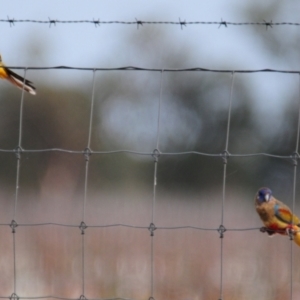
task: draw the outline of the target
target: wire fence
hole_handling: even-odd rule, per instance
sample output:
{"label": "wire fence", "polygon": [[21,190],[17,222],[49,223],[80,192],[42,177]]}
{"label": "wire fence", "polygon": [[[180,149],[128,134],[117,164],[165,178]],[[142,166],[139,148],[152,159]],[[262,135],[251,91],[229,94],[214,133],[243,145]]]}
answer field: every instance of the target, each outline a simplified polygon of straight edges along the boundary
{"label": "wire fence", "polygon": [[[61,66],[57,67],[9,67],[13,69],[23,69],[25,73],[29,70],[37,70],[41,71],[55,69],[66,69],[93,72],[90,100],[90,108],[89,125],[86,148],[79,151],[71,149],[54,148],[40,149],[23,149],[24,93],[23,89],[21,96],[19,115],[19,130],[18,143],[16,149],[0,149],[4,153],[14,153],[16,157],[16,176],[14,209],[11,223],[0,223],[0,226],[10,226],[12,235],[13,274],[13,290],[10,296],[1,295],[0,290],[0,298],[13,300],[24,299],[77,299],[86,300],[86,249],[87,245],[85,237],[86,231],[90,228],[124,227],[132,229],[141,229],[146,231],[151,241],[150,246],[150,255],[151,267],[149,300],[155,300],[155,270],[154,266],[155,256],[155,232],[161,230],[179,230],[183,229],[218,232],[220,240],[219,300],[224,300],[224,248],[223,244],[226,232],[235,231],[252,231],[257,230],[261,227],[229,228],[224,225],[224,211],[226,200],[227,169],[230,157],[268,157],[291,160],[293,164],[293,212],[295,208],[295,204],[297,180],[297,171],[299,155],[300,115],[300,95],[299,102],[297,137],[295,144],[295,151],[289,155],[275,155],[271,153],[251,153],[247,154],[229,153],[229,141],[231,125],[232,101],[234,90],[234,80],[238,73],[262,73],[266,72],[296,74],[300,74],[300,71],[266,69],[262,70],[219,70],[198,68],[180,69],[157,69],[133,67],[111,68],[80,68]],[[231,79],[227,118],[226,139],[223,153],[206,153],[194,151],[170,152],[161,152],[160,147],[161,113],[161,104],[163,100],[164,82],[164,75],[168,72],[184,72],[182,71],[202,72],[231,73]],[[93,127],[93,121],[95,97],[95,78],[97,71],[123,71],[130,72],[147,71],[159,73],[160,77],[158,91],[158,104],[156,126],[156,147],[150,152],[142,152],[123,149],[118,149],[110,151],[99,151],[91,149],[91,138]],[[165,156],[191,155],[189,154],[207,157],[219,157],[223,168],[221,214],[220,225],[216,227],[178,226],[159,226],[156,222],[156,208],[158,180],[157,176],[159,165],[160,157]],[[133,155],[152,157],[154,165],[153,170],[153,194],[151,208],[151,220],[143,226],[138,226],[114,222],[102,225],[90,225],[86,217],[86,209],[88,196],[90,155],[113,155],[119,153],[129,153]],[[46,152],[62,152],[71,155],[82,155],[85,161],[84,194],[82,201],[82,220],[80,224],[72,224],[52,222],[18,223],[18,206],[19,202],[20,174],[22,155],[26,153],[44,153]],[[81,294],[76,298],[67,298],[56,295],[24,296],[18,294],[18,278],[16,253],[17,249],[17,234],[19,227],[33,227],[35,226],[52,226],[78,228],[81,235]],[[124,23],[141,25],[146,24],[173,24],[177,25],[198,24],[241,25],[268,25],[264,23],[231,23],[222,21],[222,24],[217,22],[169,22],[151,22],[137,21]],[[14,20],[8,18],[7,20],[0,20],[0,22],[7,22],[11,25],[18,22],[35,22],[52,24],[61,23],[80,23],[84,22],[98,24],[93,21],[48,21]],[[294,254],[291,242],[290,254],[291,260],[290,271],[290,299],[294,299],[293,295],[294,285],[293,260]],[[274,25],[300,25],[299,23],[270,23]],[[123,22],[98,22],[102,24],[121,23]],[[112,299],[129,299],[127,298],[117,297]],[[299,96],[300,94],[300,82],[299,84]]]}

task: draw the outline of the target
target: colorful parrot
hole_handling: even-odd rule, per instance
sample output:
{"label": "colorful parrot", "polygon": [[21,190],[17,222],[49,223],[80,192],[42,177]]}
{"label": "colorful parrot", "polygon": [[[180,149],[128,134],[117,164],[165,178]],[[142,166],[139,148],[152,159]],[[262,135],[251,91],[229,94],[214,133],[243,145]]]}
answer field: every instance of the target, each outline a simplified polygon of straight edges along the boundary
{"label": "colorful parrot", "polygon": [[265,226],[261,228],[261,232],[267,232],[271,236],[276,233],[293,236],[295,243],[300,246],[300,221],[298,217],[292,213],[288,206],[283,203],[272,196],[272,192],[268,187],[264,187],[259,189],[255,197],[255,204],[256,210]]}

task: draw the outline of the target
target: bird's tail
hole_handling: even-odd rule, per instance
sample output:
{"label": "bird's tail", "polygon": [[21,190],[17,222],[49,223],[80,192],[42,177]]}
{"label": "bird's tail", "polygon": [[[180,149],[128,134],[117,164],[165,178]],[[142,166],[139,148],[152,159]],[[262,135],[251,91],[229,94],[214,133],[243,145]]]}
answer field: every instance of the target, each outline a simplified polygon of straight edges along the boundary
{"label": "bird's tail", "polygon": [[15,73],[9,69],[7,68],[6,70],[8,75],[7,80],[8,80],[13,84],[18,87],[18,88],[23,89],[31,94],[35,95],[36,93],[36,89],[31,81],[28,80],[23,78],[23,77]]}
{"label": "bird's tail", "polygon": [[299,246],[300,246],[300,228],[298,226],[294,225],[293,228],[293,239],[295,243]]}

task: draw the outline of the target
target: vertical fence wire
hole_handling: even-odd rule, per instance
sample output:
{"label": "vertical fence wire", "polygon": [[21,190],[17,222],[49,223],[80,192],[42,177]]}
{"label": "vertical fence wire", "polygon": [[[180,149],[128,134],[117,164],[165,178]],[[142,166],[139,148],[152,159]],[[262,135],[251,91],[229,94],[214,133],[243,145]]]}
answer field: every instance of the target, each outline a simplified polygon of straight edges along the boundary
{"label": "vertical fence wire", "polygon": [[[295,211],[295,201],[296,197],[297,177],[297,171],[299,155],[298,150],[299,152],[299,145],[300,125],[300,74],[298,74],[298,120],[296,138],[295,150],[293,160],[294,164],[293,165],[293,181],[292,210],[293,214]],[[290,250],[290,258],[291,256],[290,263],[290,299],[293,300],[293,281],[294,274],[293,269],[294,261],[293,244],[291,241]],[[292,217],[292,224],[294,223],[293,216]]]}
{"label": "vertical fence wire", "polygon": [[85,234],[83,232],[81,235],[82,238],[81,239],[82,256],[82,286],[82,292],[81,294],[82,296],[85,295],[85,237],[84,239]]}
{"label": "vertical fence wire", "polygon": [[[294,261],[293,246],[293,242],[291,239],[290,248],[290,300],[293,300],[293,267]],[[293,196],[292,202],[293,200],[292,207],[292,211],[294,214],[295,204],[296,186],[296,181],[297,175],[296,177],[297,171],[297,163],[295,159],[293,170]],[[292,218],[292,225],[293,223],[293,216]],[[298,132],[297,134],[299,134]]]}
{"label": "vertical fence wire", "polygon": [[220,245],[220,300],[224,299],[223,298],[223,247],[224,249],[223,241],[224,233],[226,230],[224,226],[224,210],[225,206],[226,190],[226,186],[227,166],[229,154],[228,149],[229,142],[230,128],[231,119],[232,103],[233,92],[234,80],[234,72],[232,72],[231,79],[230,95],[229,102],[228,112],[227,125],[226,136],[225,149],[223,153],[223,175],[222,196],[221,217],[221,224],[219,228],[220,238],[221,238]]}
{"label": "vertical fence wire", "polygon": [[[236,73],[232,72],[231,77],[230,98],[229,100],[228,117],[227,128],[226,132],[226,136],[225,151],[229,152],[228,151],[229,140],[230,130],[231,117],[232,105],[233,90],[234,82],[234,78],[235,74]],[[223,217],[223,214],[222,215]]]}
{"label": "vertical fence wire", "polygon": [[156,147],[153,153],[154,163],[155,163],[154,167],[154,171],[153,190],[153,195],[152,208],[152,212],[151,219],[153,224],[154,224],[155,216],[156,193],[157,177],[157,166],[159,154],[160,153],[159,148],[159,140],[160,128],[161,102],[162,98],[163,82],[163,71],[164,73],[163,69],[160,74],[161,74],[160,79],[160,86],[159,99],[158,108],[157,123],[156,142]]}
{"label": "vertical fence wire", "polygon": [[153,188],[152,208],[151,221],[150,228],[149,226],[151,241],[151,253],[150,251],[151,260],[150,258],[151,264],[151,276],[150,291],[151,297],[150,295],[149,299],[154,299],[154,231],[156,228],[154,224],[155,224],[155,212],[156,196],[157,180],[158,160],[160,152],[159,149],[159,143],[160,127],[161,105],[162,98],[163,84],[163,78],[164,70],[161,70],[160,75],[160,88],[158,105],[157,122],[156,143],[156,147],[153,152],[154,164]]}
{"label": "vertical fence wire", "polygon": [[[13,220],[16,220],[17,207],[19,191],[19,187],[20,167],[20,163],[22,147],[22,143],[23,123],[23,116],[24,96],[24,91],[25,93],[24,87],[22,90],[20,104],[19,123],[19,128],[18,145],[15,151],[16,153],[17,161],[16,180],[16,185],[15,198],[14,209]],[[25,82],[27,70],[26,68],[24,71],[24,82]]]}
{"label": "vertical fence wire", "polygon": [[91,107],[90,112],[89,127],[88,140],[87,147],[90,148],[91,140],[92,129],[93,121],[94,107],[95,89],[96,71],[94,68],[93,73],[92,91],[91,100]]}
{"label": "vertical fence wire", "polygon": [[163,88],[163,80],[164,70],[162,69],[160,73],[160,89],[159,98],[158,109],[157,126],[156,143],[156,148],[159,149],[159,144],[160,134],[159,136],[160,130],[160,126],[161,108],[161,104]]}
{"label": "vertical fence wire", "polygon": [[81,299],[85,299],[85,243],[85,228],[86,230],[87,226],[85,223],[86,206],[87,198],[88,181],[89,165],[89,160],[91,153],[90,144],[91,146],[91,138],[93,119],[94,108],[95,88],[95,84],[96,72],[94,69],[93,71],[92,89],[91,98],[91,102],[89,122],[89,124],[87,146],[84,152],[85,162],[85,168],[84,191],[84,195],[82,211],[82,221],[80,227],[82,240],[81,238],[82,254],[82,258],[81,256],[82,264],[82,292]]}
{"label": "vertical fence wire", "polygon": [[298,153],[299,147],[299,142],[300,126],[300,72],[298,75],[298,96],[299,100],[298,115],[297,133],[296,139],[295,152]]}
{"label": "vertical fence wire", "polygon": [[96,72],[94,69],[93,74],[92,88],[91,103],[89,125],[88,137],[87,146],[85,150],[85,158],[86,162],[85,169],[85,174],[84,193],[83,209],[82,214],[82,221],[85,221],[85,213],[87,197],[87,191],[88,177],[89,157],[91,154],[90,146],[91,144],[92,125],[93,123],[94,106],[95,90],[95,84]]}
{"label": "vertical fence wire", "polygon": [[[24,91],[25,93],[24,87],[22,90],[20,102],[19,123],[19,129],[18,144],[16,150],[15,148],[16,159],[17,157],[16,176],[16,181],[15,194],[14,207],[13,218],[11,223],[10,226],[12,230],[13,238],[13,281],[14,283],[12,299],[16,294],[17,296],[17,269],[16,246],[16,237],[15,235],[17,224],[16,220],[17,216],[17,207],[19,194],[20,168],[20,164],[22,148],[22,143],[23,121],[23,117],[24,95]],[[24,77],[23,81],[25,84],[26,78],[27,68],[25,68],[24,71]]]}

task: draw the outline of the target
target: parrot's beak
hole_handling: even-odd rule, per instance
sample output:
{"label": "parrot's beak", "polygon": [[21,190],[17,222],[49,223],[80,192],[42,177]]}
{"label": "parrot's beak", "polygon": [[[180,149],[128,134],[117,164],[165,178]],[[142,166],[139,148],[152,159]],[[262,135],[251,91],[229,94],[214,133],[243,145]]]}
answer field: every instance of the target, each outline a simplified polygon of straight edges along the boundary
{"label": "parrot's beak", "polygon": [[265,196],[265,200],[267,203],[270,199],[271,196],[268,192]]}

